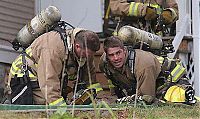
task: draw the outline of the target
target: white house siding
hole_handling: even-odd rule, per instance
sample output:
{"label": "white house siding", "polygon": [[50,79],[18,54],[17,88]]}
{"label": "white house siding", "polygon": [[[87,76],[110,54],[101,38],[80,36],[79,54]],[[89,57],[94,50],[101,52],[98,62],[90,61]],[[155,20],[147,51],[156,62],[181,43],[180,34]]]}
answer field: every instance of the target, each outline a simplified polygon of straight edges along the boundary
{"label": "white house siding", "polygon": [[[34,17],[35,0],[0,0],[0,53],[1,51],[0,58],[0,62],[3,63],[11,63],[16,56],[17,55],[19,55],[13,51],[12,52],[12,47],[10,43],[8,41],[12,42],[15,39],[16,35],[20,29]],[[9,59],[5,60],[5,57]],[[6,57],[5,55],[6,53]]]}

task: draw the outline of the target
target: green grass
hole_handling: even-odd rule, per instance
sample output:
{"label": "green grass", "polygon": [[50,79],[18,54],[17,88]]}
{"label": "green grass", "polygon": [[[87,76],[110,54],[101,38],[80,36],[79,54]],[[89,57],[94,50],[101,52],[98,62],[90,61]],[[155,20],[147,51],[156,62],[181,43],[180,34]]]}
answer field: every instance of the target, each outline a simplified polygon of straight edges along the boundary
{"label": "green grass", "polygon": [[[157,106],[137,107],[135,108],[132,106],[119,107],[120,110],[115,111],[111,108],[104,102],[100,105],[104,105],[105,108],[106,106],[106,110],[101,110],[97,106],[96,110],[98,111],[81,111],[75,110],[74,113],[74,117],[71,112],[72,111],[65,111],[65,109],[59,109],[55,112],[49,115],[48,116],[46,112],[22,112],[18,113],[9,111],[0,111],[0,119],[36,119],[41,118],[60,119],[116,119],[134,119],[132,118],[141,119],[178,119],[176,118],[183,119],[200,119],[200,107],[199,103],[194,106],[183,105],[177,104],[173,104],[162,106]],[[94,114],[95,112],[99,114]]]}

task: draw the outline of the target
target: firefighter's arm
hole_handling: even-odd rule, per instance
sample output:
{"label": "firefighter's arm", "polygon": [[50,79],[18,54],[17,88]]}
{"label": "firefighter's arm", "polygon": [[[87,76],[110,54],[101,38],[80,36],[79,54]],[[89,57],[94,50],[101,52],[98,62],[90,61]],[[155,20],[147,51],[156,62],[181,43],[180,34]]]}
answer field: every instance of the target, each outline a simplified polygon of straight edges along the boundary
{"label": "firefighter's arm", "polygon": [[146,15],[146,11],[147,5],[142,4],[144,3],[134,2],[127,2],[127,0],[110,0],[110,5],[111,11],[114,15],[125,16],[131,16],[140,17],[144,17]]}
{"label": "firefighter's arm", "polygon": [[36,55],[38,55],[38,71],[37,69],[39,85],[42,93],[46,99],[47,103],[51,105],[67,105],[61,95],[60,81],[59,77],[61,73],[62,68],[62,64],[64,57],[64,46],[62,40],[54,34],[52,34],[41,40],[46,40],[46,42],[41,42],[44,43],[42,48],[36,51],[37,52]]}
{"label": "firefighter's arm", "polygon": [[63,99],[62,100],[60,85],[59,75],[62,69],[62,62],[58,56],[57,53],[49,49],[43,49],[41,53],[41,55],[38,64],[38,77],[39,85],[43,95],[46,96],[47,99],[46,100],[48,104],[52,104],[51,103],[55,105],[60,103],[61,101],[63,105],[65,103]]}
{"label": "firefighter's arm", "polygon": [[161,15],[162,15],[163,19],[165,24],[169,24],[173,23],[178,20],[178,16],[179,14],[178,9],[178,5],[176,1],[174,0],[167,0],[166,2],[166,6]]}

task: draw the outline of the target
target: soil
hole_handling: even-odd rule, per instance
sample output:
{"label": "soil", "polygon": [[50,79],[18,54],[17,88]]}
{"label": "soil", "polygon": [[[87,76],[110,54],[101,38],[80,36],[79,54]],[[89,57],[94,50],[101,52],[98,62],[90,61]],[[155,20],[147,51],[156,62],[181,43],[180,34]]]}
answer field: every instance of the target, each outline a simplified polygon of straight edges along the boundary
{"label": "soil", "polygon": [[97,98],[96,98],[98,102],[100,101],[104,101],[109,104],[115,104],[115,102],[117,98],[117,96],[109,90],[102,90],[104,91],[100,91],[97,96]]}

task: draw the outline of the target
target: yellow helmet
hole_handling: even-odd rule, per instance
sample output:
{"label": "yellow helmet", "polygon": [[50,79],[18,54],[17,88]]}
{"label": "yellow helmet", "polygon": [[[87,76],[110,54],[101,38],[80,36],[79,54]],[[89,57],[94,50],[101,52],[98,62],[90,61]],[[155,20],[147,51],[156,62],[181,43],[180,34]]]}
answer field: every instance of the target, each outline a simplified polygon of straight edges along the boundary
{"label": "yellow helmet", "polygon": [[176,86],[171,86],[167,91],[164,97],[164,99],[165,99],[170,102],[185,102],[186,100],[185,94],[185,90],[179,86],[174,85]]}

